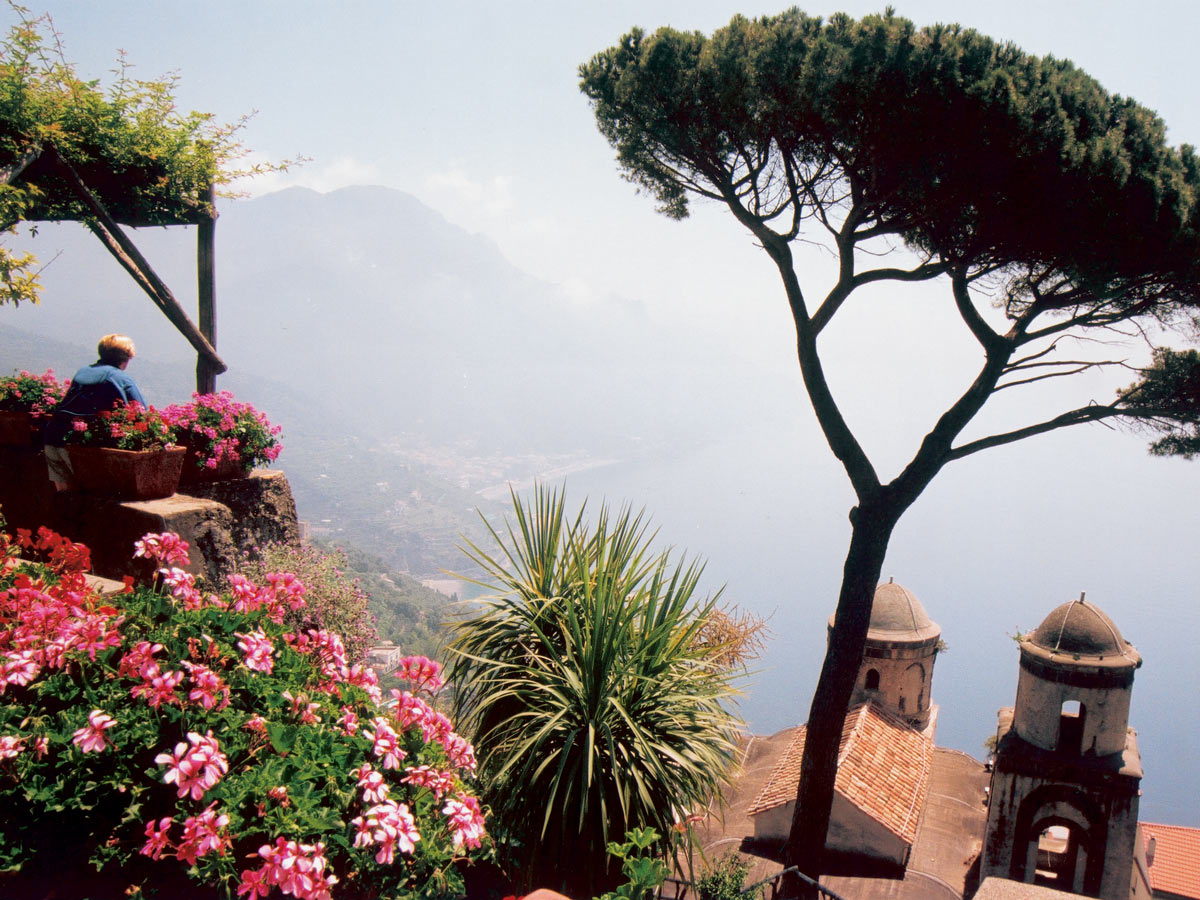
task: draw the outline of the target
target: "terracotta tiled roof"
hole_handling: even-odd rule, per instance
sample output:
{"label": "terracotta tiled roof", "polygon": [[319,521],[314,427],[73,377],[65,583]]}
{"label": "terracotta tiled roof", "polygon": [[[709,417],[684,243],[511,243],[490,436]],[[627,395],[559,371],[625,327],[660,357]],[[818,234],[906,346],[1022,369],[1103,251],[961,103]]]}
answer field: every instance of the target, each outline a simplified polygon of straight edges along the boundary
{"label": "terracotta tiled roof", "polygon": [[[896,716],[871,701],[851,708],[844,721],[835,786],[836,791],[907,843],[913,842],[928,789],[934,746],[932,740]],[[760,795],[748,812],[751,816],[795,800],[807,727],[801,726]]]}
{"label": "terracotta tiled roof", "polygon": [[1152,836],[1155,840],[1154,862],[1149,866],[1151,886],[1155,892],[1162,891],[1200,900],[1200,829],[1178,826],[1141,822],[1144,840],[1148,843]]}

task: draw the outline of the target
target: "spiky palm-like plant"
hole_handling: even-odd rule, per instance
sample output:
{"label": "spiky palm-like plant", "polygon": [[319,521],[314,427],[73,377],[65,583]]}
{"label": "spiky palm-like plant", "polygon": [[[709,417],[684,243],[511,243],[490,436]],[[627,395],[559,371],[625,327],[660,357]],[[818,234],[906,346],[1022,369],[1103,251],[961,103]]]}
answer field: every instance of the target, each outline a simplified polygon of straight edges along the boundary
{"label": "spiky palm-like plant", "polygon": [[736,692],[726,649],[704,638],[703,626],[716,609],[717,596],[693,600],[702,564],[670,561],[670,555],[649,549],[655,536],[642,515],[625,508],[614,516],[603,506],[589,528],[581,511],[569,520],[561,493],[537,487],[528,503],[513,495],[514,519],[503,534],[491,529],[500,551],[491,555],[472,543],[464,552],[485,571],[490,595],[455,625],[451,669],[459,710],[474,730],[481,782],[496,819],[493,826],[519,879],[581,892],[606,888],[615,874],[606,861],[606,845],[634,827],[651,826],[665,836],[684,811],[708,804],[729,778],[742,722],[726,703]]}

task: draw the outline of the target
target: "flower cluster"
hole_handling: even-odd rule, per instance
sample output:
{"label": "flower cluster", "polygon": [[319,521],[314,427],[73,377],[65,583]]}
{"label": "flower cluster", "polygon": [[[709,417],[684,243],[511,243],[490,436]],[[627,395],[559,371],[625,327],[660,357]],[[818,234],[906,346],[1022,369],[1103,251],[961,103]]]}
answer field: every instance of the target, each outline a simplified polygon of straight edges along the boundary
{"label": "flower cluster", "polygon": [[441,664],[424,656],[408,656],[402,658],[394,675],[400,679],[409,681],[418,690],[423,689],[433,692],[437,691],[445,684],[445,680],[441,673]]}
{"label": "flower cluster", "polygon": [[159,754],[155,759],[156,764],[168,766],[162,780],[165,784],[174,782],[181,798],[190,794],[193,800],[200,800],[207,791],[217,784],[228,771],[228,762],[211,730],[202,736],[194,732],[188,734],[188,742],[177,743],[173,752]]}
{"label": "flower cluster", "polygon": [[257,855],[265,861],[259,869],[244,871],[236,894],[251,900],[269,895],[273,886],[278,886],[284,894],[307,900],[331,900],[330,890],[338,881],[337,876],[325,872],[328,866],[324,843],[306,844],[278,837],[274,845],[266,844],[259,848]]}
{"label": "flower cluster", "polygon": [[48,369],[44,374],[36,375],[24,370],[10,376],[0,376],[0,410],[12,412],[28,412],[36,419],[49,417],[67,390],[69,382],[61,382],[56,379],[52,370]]}
{"label": "flower cluster", "polygon": [[200,858],[212,853],[223,856],[232,843],[227,831],[230,816],[217,813],[214,802],[197,815],[186,817],[183,823],[183,833],[178,843],[171,843],[170,834],[174,823],[170,817],[148,822],[143,833],[146,839],[139,853],[153,860],[159,860],[166,854],[173,853],[179,859],[194,865]]}
{"label": "flower cluster", "polygon": [[117,403],[112,409],[100,412],[89,419],[74,419],[72,430],[65,435],[64,442],[74,445],[104,447],[128,450],[160,449],[175,444],[174,430],[160,412],[153,407],[146,407],[137,402]]}
{"label": "flower cluster", "polygon": [[[413,656],[404,663],[411,688],[384,705],[372,670],[349,663],[341,637],[327,628],[284,626],[275,620],[303,612],[305,585],[289,572],[266,573],[258,585],[235,577],[224,596],[202,595],[186,571],[188,545],[173,534],[147,534],[135,551],[157,568],[156,587],[126,587],[125,593],[96,597],[83,580],[86,550],[44,530],[20,535],[23,556],[45,561],[17,560],[17,547],[0,533],[0,805],[27,810],[27,815],[0,818],[0,869],[33,872],[51,863],[39,856],[53,847],[55,866],[128,888],[177,893],[180,878],[252,899],[282,896],[321,900],[347,890],[350,896],[454,896],[462,891],[460,868],[485,841],[484,816],[470,786],[474,752],[435,705],[441,670],[432,660]],[[25,889],[19,875],[10,887],[15,897]]]}
{"label": "flower cluster", "polygon": [[265,465],[277,458],[283,448],[277,440],[281,427],[271,425],[264,414],[254,409],[250,404],[236,401],[231,393],[224,391],[214,394],[193,394],[191,403],[170,405],[162,412],[175,430],[178,441],[194,451],[198,467],[213,469],[223,460],[233,461],[247,471],[258,465]]}

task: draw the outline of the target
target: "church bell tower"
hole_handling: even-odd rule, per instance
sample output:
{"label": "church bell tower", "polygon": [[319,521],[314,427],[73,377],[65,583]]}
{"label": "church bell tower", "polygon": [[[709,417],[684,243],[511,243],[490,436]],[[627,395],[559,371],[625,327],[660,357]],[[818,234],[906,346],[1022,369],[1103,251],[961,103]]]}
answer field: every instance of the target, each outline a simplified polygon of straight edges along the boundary
{"label": "church bell tower", "polygon": [[981,874],[1042,885],[1107,900],[1128,900],[1135,849],[1141,764],[1134,732],[1128,725],[1133,677],[1142,659],[1105,613],[1081,597],[1053,610],[1032,634],[1020,637],[1020,667],[1015,707],[1000,711]]}

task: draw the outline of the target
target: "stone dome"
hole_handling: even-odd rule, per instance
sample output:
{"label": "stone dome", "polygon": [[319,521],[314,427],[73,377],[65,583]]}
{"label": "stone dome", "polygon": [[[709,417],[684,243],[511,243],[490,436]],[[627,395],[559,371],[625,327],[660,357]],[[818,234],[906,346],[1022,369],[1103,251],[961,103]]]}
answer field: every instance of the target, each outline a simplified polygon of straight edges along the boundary
{"label": "stone dome", "polygon": [[[936,638],[941,635],[940,627],[930,619],[922,604],[910,591],[898,584],[891,581],[878,586],[874,594],[871,618],[867,637],[868,641],[901,642],[923,642]],[[835,616],[829,616],[828,625],[832,628]]]}
{"label": "stone dome", "polygon": [[1109,658],[1118,663],[1122,661],[1136,665],[1140,660],[1138,653],[1123,637],[1115,624],[1099,607],[1088,603],[1082,598],[1062,604],[1053,610],[1029,637],[1029,644],[1051,654],[1061,654],[1072,657],[1099,659]]}

